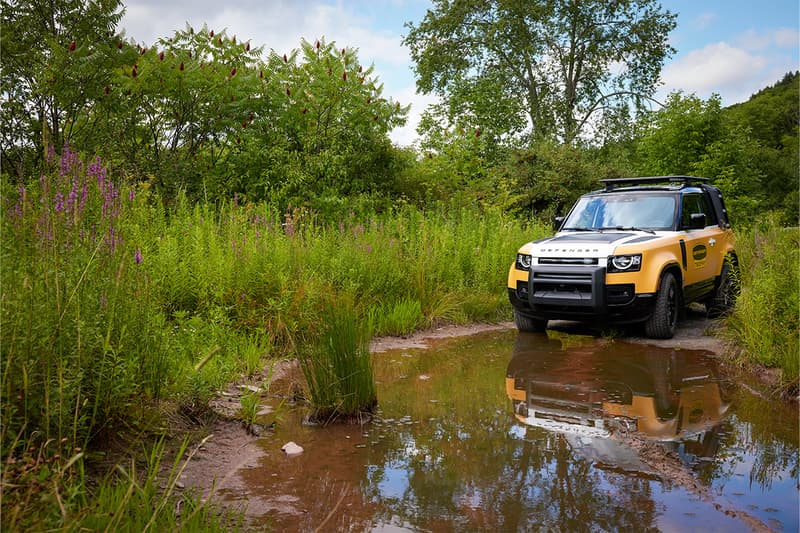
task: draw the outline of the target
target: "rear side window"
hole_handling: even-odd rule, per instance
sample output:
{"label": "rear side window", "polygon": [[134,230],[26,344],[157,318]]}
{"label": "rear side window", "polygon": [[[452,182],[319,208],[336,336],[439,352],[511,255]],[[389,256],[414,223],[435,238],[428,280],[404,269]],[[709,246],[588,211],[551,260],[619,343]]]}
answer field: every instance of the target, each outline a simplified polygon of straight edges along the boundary
{"label": "rear side window", "polygon": [[717,224],[717,221],[705,195],[698,193],[685,194],[682,199],[681,216],[681,223],[682,227],[687,228],[691,226],[691,214],[706,214],[706,226]]}

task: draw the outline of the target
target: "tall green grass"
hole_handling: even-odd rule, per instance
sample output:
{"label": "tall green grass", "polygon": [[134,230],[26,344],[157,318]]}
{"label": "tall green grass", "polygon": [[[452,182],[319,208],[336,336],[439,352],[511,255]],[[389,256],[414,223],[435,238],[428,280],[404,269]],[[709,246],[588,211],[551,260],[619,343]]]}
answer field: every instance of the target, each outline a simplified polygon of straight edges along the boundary
{"label": "tall green grass", "polygon": [[800,229],[782,227],[776,218],[766,218],[748,229],[737,231],[737,249],[740,266],[741,292],[733,312],[726,321],[726,329],[742,349],[744,358],[766,366],[782,369],[782,385],[796,393],[798,385],[798,366],[800,362],[800,347],[798,343],[800,335]]}

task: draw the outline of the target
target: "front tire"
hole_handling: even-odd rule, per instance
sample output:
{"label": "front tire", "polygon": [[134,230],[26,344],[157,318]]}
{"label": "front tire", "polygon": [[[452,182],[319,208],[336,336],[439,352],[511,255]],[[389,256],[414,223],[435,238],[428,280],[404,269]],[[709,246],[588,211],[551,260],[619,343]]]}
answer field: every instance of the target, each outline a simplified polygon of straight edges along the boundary
{"label": "front tire", "polygon": [[677,324],[680,304],[680,298],[677,281],[672,273],[666,271],[661,279],[658,292],[656,296],[656,302],[654,311],[652,315],[645,323],[645,332],[648,337],[659,339],[668,339],[673,337],[677,328]]}
{"label": "front tire", "polygon": [[529,316],[523,314],[515,308],[514,311],[514,321],[517,328],[520,332],[545,332],[548,320],[535,319]]}

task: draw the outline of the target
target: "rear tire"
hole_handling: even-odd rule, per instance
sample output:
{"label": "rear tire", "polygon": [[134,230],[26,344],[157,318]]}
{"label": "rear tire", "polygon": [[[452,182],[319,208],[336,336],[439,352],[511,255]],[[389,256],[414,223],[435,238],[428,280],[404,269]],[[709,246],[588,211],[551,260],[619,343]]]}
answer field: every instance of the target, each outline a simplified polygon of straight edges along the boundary
{"label": "rear tire", "polygon": [[673,337],[677,328],[677,324],[680,307],[680,298],[677,281],[672,273],[667,272],[662,275],[656,299],[655,308],[653,314],[645,323],[645,332],[648,337],[659,339],[668,339]]}
{"label": "rear tire", "polygon": [[536,319],[523,314],[515,308],[514,311],[514,321],[518,330],[522,332],[545,332],[547,325],[547,320]]}
{"label": "rear tire", "polygon": [[720,282],[713,296],[706,302],[707,316],[710,318],[718,318],[728,313],[734,308],[739,292],[739,275],[738,270],[735,264],[730,258],[726,258],[720,276]]}

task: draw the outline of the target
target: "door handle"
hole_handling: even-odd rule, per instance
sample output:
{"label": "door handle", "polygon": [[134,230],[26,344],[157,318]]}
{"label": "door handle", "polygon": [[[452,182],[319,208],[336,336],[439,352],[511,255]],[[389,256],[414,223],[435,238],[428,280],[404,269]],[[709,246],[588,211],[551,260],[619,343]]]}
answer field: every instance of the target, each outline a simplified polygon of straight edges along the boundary
{"label": "door handle", "polygon": [[710,238],[708,242],[709,246],[713,247],[716,243],[716,240],[712,238]]}

